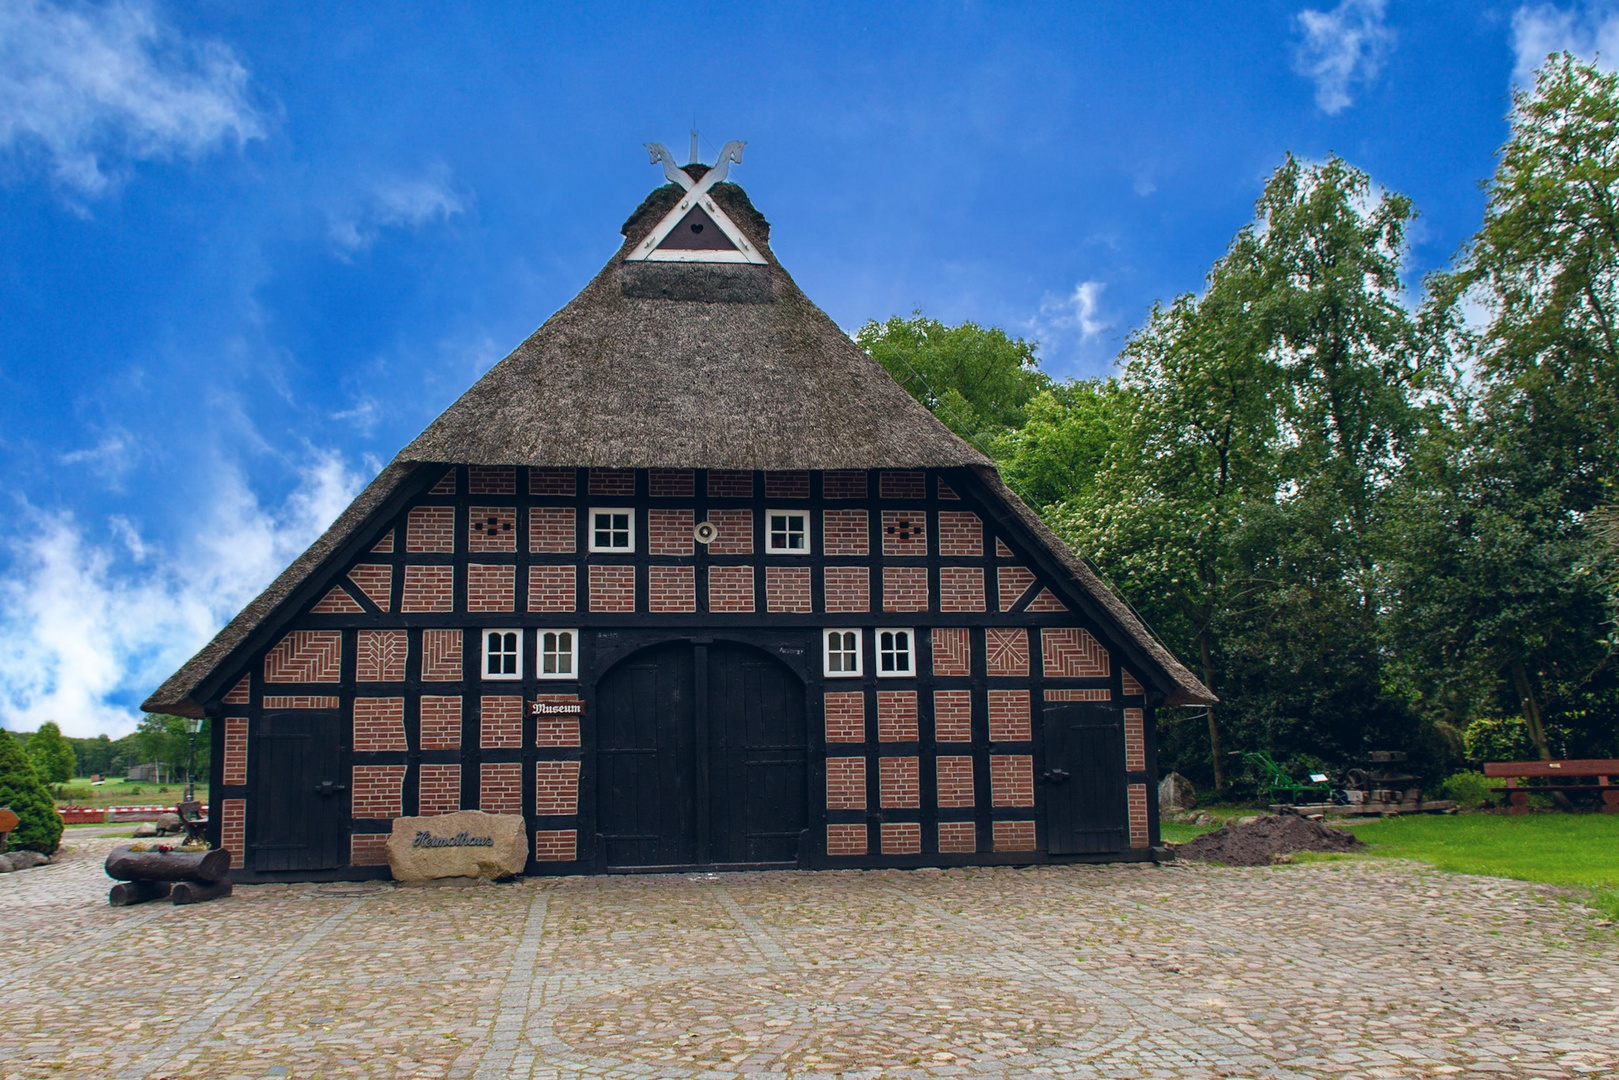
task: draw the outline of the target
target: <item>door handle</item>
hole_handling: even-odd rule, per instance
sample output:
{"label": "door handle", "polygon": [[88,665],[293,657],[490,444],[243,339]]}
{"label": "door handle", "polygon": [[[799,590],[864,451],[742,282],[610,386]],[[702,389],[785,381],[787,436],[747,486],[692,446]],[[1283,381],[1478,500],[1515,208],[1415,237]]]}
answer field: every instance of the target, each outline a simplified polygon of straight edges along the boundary
{"label": "door handle", "polygon": [[347,792],[348,788],[346,784],[326,780],[321,782],[314,787],[315,794],[327,797],[343,792]]}
{"label": "door handle", "polygon": [[1048,783],[1057,784],[1065,782],[1069,777],[1069,773],[1061,769],[1052,769],[1045,771],[1042,775],[1042,780]]}

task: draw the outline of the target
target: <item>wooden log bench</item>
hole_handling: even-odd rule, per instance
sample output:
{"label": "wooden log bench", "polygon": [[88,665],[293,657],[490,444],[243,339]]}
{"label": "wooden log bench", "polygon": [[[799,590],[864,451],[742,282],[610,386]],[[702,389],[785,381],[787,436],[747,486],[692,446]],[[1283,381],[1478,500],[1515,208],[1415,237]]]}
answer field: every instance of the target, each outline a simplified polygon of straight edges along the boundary
{"label": "wooden log bench", "polygon": [[[1571,759],[1484,763],[1483,769],[1485,777],[1505,779],[1505,786],[1489,789],[1494,793],[1505,794],[1508,812],[1515,815],[1528,813],[1529,796],[1536,793],[1595,794],[1601,812],[1619,815],[1619,786],[1613,782],[1619,778],[1619,759]],[[1526,779],[1546,781],[1527,788],[1519,786],[1519,781]]]}

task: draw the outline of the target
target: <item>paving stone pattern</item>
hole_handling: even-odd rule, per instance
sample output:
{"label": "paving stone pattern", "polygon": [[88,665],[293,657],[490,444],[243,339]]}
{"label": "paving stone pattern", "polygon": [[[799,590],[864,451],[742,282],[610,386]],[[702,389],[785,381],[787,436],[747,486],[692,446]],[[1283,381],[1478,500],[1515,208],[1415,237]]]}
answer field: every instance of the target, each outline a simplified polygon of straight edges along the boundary
{"label": "paving stone pattern", "polygon": [[113,839],[73,837],[77,850],[57,864],[0,878],[0,912],[13,943],[0,976],[0,1077],[166,1078],[357,1077],[503,1078],[800,1076],[1307,1077],[1562,1077],[1619,1075],[1619,943],[1580,909],[1533,885],[1441,875],[1412,865],[1366,860],[1247,869],[1183,865],[528,879],[513,885],[407,888],[377,882],[241,887],[229,900],[189,907],[108,908],[101,862]]}

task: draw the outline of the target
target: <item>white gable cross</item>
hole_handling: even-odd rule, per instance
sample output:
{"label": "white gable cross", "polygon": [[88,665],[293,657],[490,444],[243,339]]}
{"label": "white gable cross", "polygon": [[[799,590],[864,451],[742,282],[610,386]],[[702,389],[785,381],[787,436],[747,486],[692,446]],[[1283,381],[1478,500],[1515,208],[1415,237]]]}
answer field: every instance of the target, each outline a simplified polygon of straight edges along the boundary
{"label": "white gable cross", "polygon": [[[724,145],[714,166],[697,181],[676,164],[670,151],[660,143],[646,143],[653,164],[662,164],[665,178],[686,190],[681,199],[625,260],[632,261],[731,262],[764,265],[766,261],[707,192],[725,178],[732,163],[741,163],[744,141],[732,141]],[[735,250],[704,250],[660,249],[660,245],[694,206],[700,206],[735,246]]]}

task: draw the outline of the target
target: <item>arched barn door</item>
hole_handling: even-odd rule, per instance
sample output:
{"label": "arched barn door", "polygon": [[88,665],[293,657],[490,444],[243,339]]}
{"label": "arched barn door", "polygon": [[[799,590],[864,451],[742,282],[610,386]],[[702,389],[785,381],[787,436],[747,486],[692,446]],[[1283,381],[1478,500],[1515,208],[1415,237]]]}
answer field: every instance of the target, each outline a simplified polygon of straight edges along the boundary
{"label": "arched barn door", "polygon": [[615,666],[597,685],[597,819],[607,865],[616,868],[790,864],[796,859],[800,832],[807,826],[807,733],[803,682],[762,650],[731,644],[694,645],[682,643],[648,649]]}

